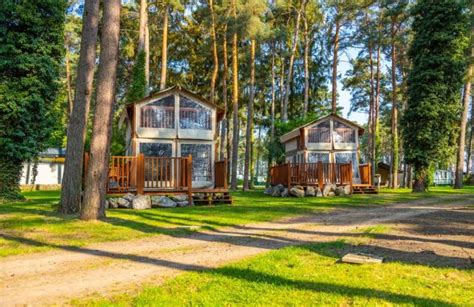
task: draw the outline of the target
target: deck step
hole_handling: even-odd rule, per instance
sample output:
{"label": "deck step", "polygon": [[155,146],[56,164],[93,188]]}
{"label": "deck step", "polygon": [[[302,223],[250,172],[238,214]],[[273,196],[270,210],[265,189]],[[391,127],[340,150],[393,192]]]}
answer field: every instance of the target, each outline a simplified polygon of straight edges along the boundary
{"label": "deck step", "polygon": [[233,202],[232,196],[231,196],[229,192],[209,192],[205,191],[207,192],[199,192],[198,195],[194,194],[193,195],[193,201],[195,205],[204,205],[225,204],[232,204]]}
{"label": "deck step", "polygon": [[366,187],[353,187],[353,194],[378,194],[378,192],[373,186],[370,186]]}

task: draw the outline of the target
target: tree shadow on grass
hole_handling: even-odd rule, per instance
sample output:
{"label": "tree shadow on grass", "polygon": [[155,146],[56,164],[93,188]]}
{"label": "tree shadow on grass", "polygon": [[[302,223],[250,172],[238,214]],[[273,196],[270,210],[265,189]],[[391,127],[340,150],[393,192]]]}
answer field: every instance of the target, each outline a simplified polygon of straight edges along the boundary
{"label": "tree shadow on grass", "polygon": [[[382,290],[367,288],[304,280],[294,280],[279,276],[275,274],[269,274],[249,269],[244,269],[233,267],[224,267],[210,271],[211,275],[219,275],[227,277],[239,279],[243,281],[254,283],[271,284],[278,287],[288,287],[297,290],[302,290],[335,294],[347,297],[356,297],[385,300],[395,304],[411,304],[431,306],[449,306],[454,305],[442,300],[423,298],[412,295],[400,294]],[[181,270],[182,271],[191,271],[200,272],[210,269],[203,266],[183,263],[127,253],[122,253],[112,252],[96,249],[64,245],[48,244],[30,239],[21,238],[0,234],[3,238],[16,241],[33,246],[48,246],[72,252],[85,254],[93,256],[99,256],[131,261]],[[306,247],[313,252],[334,256],[334,252],[330,250],[326,251],[325,245],[320,245],[316,248],[310,246]]]}

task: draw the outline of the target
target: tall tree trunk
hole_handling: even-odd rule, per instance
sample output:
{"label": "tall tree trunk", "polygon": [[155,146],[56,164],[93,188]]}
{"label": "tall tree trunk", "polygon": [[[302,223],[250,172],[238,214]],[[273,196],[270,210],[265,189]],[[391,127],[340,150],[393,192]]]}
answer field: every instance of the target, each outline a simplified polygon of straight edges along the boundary
{"label": "tall tree trunk", "polygon": [[[237,175],[238,161],[239,139],[239,101],[238,89],[239,91],[238,82],[238,39],[236,29],[233,29],[232,46],[233,87],[232,99],[233,107],[233,127],[232,150],[232,163],[231,186],[232,189],[237,189]],[[237,13],[236,0],[232,0],[231,4],[232,6],[232,13],[233,21],[235,24],[237,17]]]}
{"label": "tall tree trunk", "polygon": [[302,13],[306,4],[307,0],[303,0],[300,7],[297,12],[295,27],[295,30],[293,36],[292,43],[292,47],[290,53],[290,58],[287,78],[285,86],[285,90],[283,107],[282,114],[282,121],[288,121],[288,109],[290,89],[293,76],[293,71],[294,61],[296,53],[296,50],[298,42],[299,31]]}
{"label": "tall tree trunk", "polygon": [[[370,83],[369,102],[369,112],[368,121],[369,139],[368,144],[369,142],[369,156],[370,162],[372,166],[372,170],[374,169],[375,165],[374,166],[375,157],[373,153],[374,152],[375,144],[373,141],[375,132],[373,128],[375,108],[374,104],[375,100],[375,80],[374,82],[375,77],[373,65],[374,65],[373,60],[373,44],[372,40],[371,33],[369,33],[368,44],[369,64],[370,78],[369,85]],[[368,15],[367,12],[365,18],[366,22],[366,26],[369,27],[369,22]]]}
{"label": "tall tree trunk", "polygon": [[275,135],[275,102],[276,98],[275,89],[275,77],[276,79],[275,72],[275,53],[274,55],[275,50],[274,45],[274,41],[272,44],[272,50],[271,71],[271,99],[270,114],[271,118],[270,129],[270,137],[273,142]]}
{"label": "tall tree trunk", "polygon": [[396,36],[396,27],[397,17],[393,15],[392,19],[391,30],[391,62],[392,91],[392,115],[391,122],[392,144],[392,174],[391,187],[395,189],[398,187],[398,177],[399,155],[398,125],[398,117],[397,94],[397,88],[396,71],[397,67],[396,54],[396,46],[395,42]]}
{"label": "tall tree trunk", "polygon": [[[222,84],[222,94],[224,110],[224,117],[222,121],[221,128],[220,154],[221,160],[226,156],[229,160],[230,154],[230,144],[228,136],[228,114],[227,91],[227,73],[228,69],[227,48],[227,26],[225,26],[224,31],[222,47],[223,59]],[[228,148],[227,154],[225,154],[226,148]]]}
{"label": "tall tree trunk", "polygon": [[283,117],[283,108],[285,96],[284,93],[284,88],[285,84],[284,80],[285,74],[285,60],[283,55],[281,55],[280,60],[281,63],[279,81],[279,90],[280,98],[279,96],[280,102],[280,119],[284,118]]}
{"label": "tall tree trunk", "polygon": [[68,122],[72,111],[73,103],[73,95],[71,82],[70,61],[70,55],[69,46],[66,46],[65,51],[65,61],[66,79],[67,95],[68,107],[67,112],[68,112],[67,116]]}
{"label": "tall tree trunk", "polygon": [[148,92],[149,84],[149,36],[148,21],[148,17],[147,0],[140,0],[139,23],[139,35],[138,39],[137,58],[138,58],[140,52],[143,51],[145,52],[145,65],[144,69],[146,85],[146,92]]}
{"label": "tall tree trunk", "polygon": [[[474,99],[471,98],[471,111],[470,127],[470,131],[468,139],[467,150],[467,176],[469,176],[472,172],[471,173],[472,163],[472,150],[474,134]],[[471,93],[471,97],[472,97],[472,91]]]}
{"label": "tall tree trunk", "polygon": [[465,153],[465,145],[466,133],[467,119],[469,111],[469,102],[471,87],[471,82],[472,66],[470,66],[468,70],[467,82],[464,87],[463,99],[462,104],[462,111],[460,125],[460,132],[458,142],[456,165],[455,181],[454,186],[455,189],[461,189],[463,186],[463,173]]}
{"label": "tall tree trunk", "polygon": [[[340,21],[338,16],[336,16],[335,25],[335,31],[333,45],[333,52],[332,75],[332,100],[331,98],[332,106],[332,113],[336,113],[337,111],[337,83],[338,61],[339,44],[340,28]],[[335,13],[338,15],[339,13],[340,12]]]}
{"label": "tall tree trunk", "polygon": [[307,19],[305,16],[304,21],[304,31],[303,35],[304,39],[304,95],[303,110],[304,116],[306,116],[309,110],[309,45],[310,45],[308,25]]}
{"label": "tall tree trunk", "polygon": [[64,214],[77,213],[80,209],[82,185],[82,176],[84,147],[87,123],[92,92],[95,62],[99,13],[99,0],[85,0],[83,19],[82,35],[78,67],[74,102],[67,131],[67,147],[63,179],[61,193],[61,199],[58,211]]}
{"label": "tall tree trunk", "polygon": [[219,68],[218,59],[217,39],[216,34],[216,26],[214,9],[213,0],[208,0],[208,4],[210,9],[211,19],[211,34],[213,50],[213,69],[211,77],[210,92],[210,102],[213,103],[215,99],[215,87],[218,74],[218,66]]}
{"label": "tall tree trunk", "polygon": [[375,91],[374,104],[373,113],[374,111],[373,119],[373,123],[372,121],[373,126],[372,143],[373,144],[372,151],[373,160],[371,169],[372,173],[372,182],[375,182],[375,176],[377,165],[377,146],[378,128],[379,110],[381,86],[381,46],[380,41],[377,47],[377,65],[376,80]]}
{"label": "tall tree trunk", "polygon": [[425,192],[427,189],[427,181],[429,170],[429,169],[421,167],[415,167],[413,186],[412,191],[415,192]]}
{"label": "tall tree trunk", "polygon": [[148,22],[148,14],[147,17],[147,21],[145,27],[145,44],[144,48],[145,56],[145,72],[146,90],[146,94],[150,93],[149,92],[150,84],[150,38]]}
{"label": "tall tree trunk", "polygon": [[162,43],[161,64],[160,90],[164,90],[166,88],[167,74],[167,52],[168,42],[167,44],[168,36],[168,6],[163,7],[163,22]]}
{"label": "tall tree trunk", "polygon": [[81,218],[86,220],[104,218],[105,214],[106,189],[108,177],[109,158],[113,111],[115,96],[116,80],[119,51],[120,23],[120,12],[121,0],[104,0],[103,22],[101,36],[101,47],[99,63],[96,99],[91,144],[90,160],[85,182],[84,201],[81,211]]}
{"label": "tall tree trunk", "polygon": [[246,139],[245,159],[244,166],[243,191],[249,190],[250,186],[249,181],[253,180],[252,179],[251,167],[252,161],[252,156],[251,154],[253,146],[253,121],[254,111],[253,111],[255,83],[255,55],[256,43],[255,39],[251,39],[250,66],[250,71],[249,98],[247,108],[247,116]]}

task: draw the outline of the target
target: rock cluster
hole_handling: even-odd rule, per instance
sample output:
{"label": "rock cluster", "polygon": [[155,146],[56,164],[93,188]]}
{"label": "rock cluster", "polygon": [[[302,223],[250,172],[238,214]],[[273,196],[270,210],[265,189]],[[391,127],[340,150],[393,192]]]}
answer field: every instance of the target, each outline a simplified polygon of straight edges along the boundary
{"label": "rock cluster", "polygon": [[136,195],[129,193],[121,197],[115,198],[111,198],[106,201],[106,208],[117,208],[132,209],[141,210],[150,209],[153,207],[169,208],[178,207],[184,207],[189,205],[188,199],[187,195],[174,195],[169,197],[167,196],[158,196],[140,195]]}
{"label": "rock cluster", "polygon": [[326,184],[322,190],[319,188],[310,186],[304,187],[299,185],[291,187],[289,190],[280,184],[272,187],[268,187],[264,192],[265,195],[270,195],[274,197],[284,197],[293,196],[298,198],[307,197],[321,197],[349,195],[351,194],[351,190],[350,185],[341,186],[337,186],[334,184]]}

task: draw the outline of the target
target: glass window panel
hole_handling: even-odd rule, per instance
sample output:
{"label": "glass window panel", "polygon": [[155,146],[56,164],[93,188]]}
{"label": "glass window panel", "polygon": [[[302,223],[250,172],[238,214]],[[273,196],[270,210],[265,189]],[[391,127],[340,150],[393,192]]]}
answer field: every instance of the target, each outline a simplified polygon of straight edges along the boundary
{"label": "glass window panel", "polygon": [[140,151],[141,154],[142,152],[145,156],[160,157],[171,157],[172,155],[172,144],[162,143],[140,143],[139,147]]}
{"label": "glass window panel", "polygon": [[200,104],[195,102],[184,96],[180,96],[180,129],[190,129],[211,130],[212,127],[211,122],[211,110],[205,107]]}
{"label": "glass window panel", "polygon": [[141,116],[140,127],[147,128],[164,128],[171,129],[175,128],[175,109],[174,94],[160,99],[146,105],[141,108]]}
{"label": "glass window panel", "polygon": [[335,153],[335,159],[336,163],[348,163],[352,161],[354,183],[360,183],[359,164],[358,165],[357,153],[355,152],[344,152],[340,153]]}
{"label": "glass window panel", "polygon": [[209,144],[181,144],[181,156],[184,157],[191,155],[193,160],[192,181],[211,181],[212,179],[211,155],[212,151],[212,146]]}
{"label": "glass window panel", "polygon": [[323,163],[329,163],[329,153],[308,153],[308,163],[316,163],[320,161]]}
{"label": "glass window panel", "polygon": [[321,123],[310,128],[309,127],[308,134],[308,142],[311,143],[330,143],[330,121],[326,121]]}
{"label": "glass window panel", "polygon": [[336,143],[355,143],[355,129],[352,128],[338,121],[334,121],[334,135],[333,135],[335,144]]}

